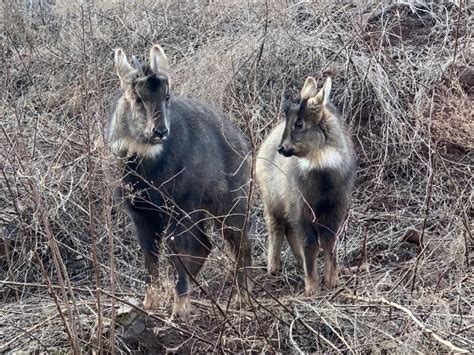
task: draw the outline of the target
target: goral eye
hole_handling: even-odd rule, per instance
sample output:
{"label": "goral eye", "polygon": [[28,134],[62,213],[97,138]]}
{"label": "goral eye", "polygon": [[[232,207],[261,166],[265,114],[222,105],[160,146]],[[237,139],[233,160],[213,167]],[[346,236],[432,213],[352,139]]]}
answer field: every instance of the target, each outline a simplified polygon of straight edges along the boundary
{"label": "goral eye", "polygon": [[297,120],[299,121],[296,121],[294,125],[296,129],[301,129],[303,126],[303,121],[301,120]]}
{"label": "goral eye", "polygon": [[168,101],[170,100],[170,96],[168,93],[165,98],[167,102]]}
{"label": "goral eye", "polygon": [[142,99],[138,96],[137,95],[135,102],[136,100],[137,105],[138,104],[142,103]]}

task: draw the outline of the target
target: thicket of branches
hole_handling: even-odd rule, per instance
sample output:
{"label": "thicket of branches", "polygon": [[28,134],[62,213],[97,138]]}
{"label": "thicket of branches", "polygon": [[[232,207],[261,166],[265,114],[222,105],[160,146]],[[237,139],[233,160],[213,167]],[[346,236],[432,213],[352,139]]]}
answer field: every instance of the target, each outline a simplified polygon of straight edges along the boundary
{"label": "thicket of branches", "polygon": [[[2,62],[0,209],[1,237],[0,351],[14,350],[103,349],[126,353],[131,350],[222,351],[385,351],[428,352],[473,349],[472,308],[473,298],[472,255],[473,125],[472,12],[465,1],[433,4],[362,2],[355,3],[262,1],[249,2],[231,1],[200,2],[148,1],[81,2],[15,1],[3,1]],[[118,85],[112,61],[114,47],[144,57],[152,43],[161,43],[170,59],[173,91],[204,99],[229,115],[249,138],[254,150],[281,117],[281,100],[298,92],[307,76],[333,75],[333,100],[340,109],[353,134],[359,160],[358,178],[352,206],[339,244],[338,257],[341,268],[341,286],[311,299],[302,297],[302,274],[287,249],[283,261],[283,275],[275,281],[265,276],[266,232],[257,193],[253,202],[251,223],[256,285],[253,307],[243,310],[229,309],[224,317],[215,310],[214,303],[226,304],[231,282],[232,261],[223,255],[220,239],[198,280],[207,294],[194,290],[194,317],[188,324],[169,320],[174,277],[167,263],[163,261],[162,309],[137,321],[128,320],[140,313],[144,271],[139,250],[125,214],[111,205],[110,194],[117,181],[105,172],[111,157],[104,140],[104,129]]]}

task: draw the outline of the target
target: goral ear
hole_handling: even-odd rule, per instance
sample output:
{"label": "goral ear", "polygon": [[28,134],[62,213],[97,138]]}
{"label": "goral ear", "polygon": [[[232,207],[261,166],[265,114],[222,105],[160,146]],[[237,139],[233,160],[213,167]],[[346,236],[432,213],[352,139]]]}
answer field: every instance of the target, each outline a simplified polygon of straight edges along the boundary
{"label": "goral ear", "polygon": [[115,50],[115,54],[114,59],[116,71],[119,78],[123,87],[124,82],[127,77],[133,70],[132,66],[130,65],[124,52],[121,48],[119,48]]}
{"label": "goral ear", "polygon": [[317,94],[317,83],[314,77],[309,76],[306,79],[300,94],[301,98],[301,100],[307,100],[313,97]]}
{"label": "goral ear", "polygon": [[331,77],[327,77],[325,82],[323,86],[319,92],[312,98],[309,100],[308,104],[312,104],[316,105],[317,104],[321,104],[324,106],[328,104],[330,96],[332,85],[332,81]]}
{"label": "goral ear", "polygon": [[168,60],[161,46],[157,44],[154,44],[150,50],[150,66],[154,73],[157,73],[161,71],[168,72],[169,70]]}

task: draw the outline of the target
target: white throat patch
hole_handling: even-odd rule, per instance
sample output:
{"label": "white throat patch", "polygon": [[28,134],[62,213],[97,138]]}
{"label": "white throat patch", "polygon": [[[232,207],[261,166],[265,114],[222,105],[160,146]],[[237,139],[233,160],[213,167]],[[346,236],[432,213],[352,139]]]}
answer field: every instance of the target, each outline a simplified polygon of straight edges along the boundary
{"label": "white throat patch", "polygon": [[163,150],[162,144],[155,144],[153,145],[140,143],[134,140],[127,138],[121,138],[111,143],[111,148],[112,152],[118,155],[125,154],[125,156],[131,156],[135,154],[138,156],[146,158],[155,158],[160,155]]}
{"label": "white throat patch", "polygon": [[334,169],[340,166],[344,161],[343,156],[340,151],[335,148],[329,147],[316,153],[310,158],[298,158],[298,163],[301,169],[306,170],[319,169],[323,169],[327,168],[330,169]]}

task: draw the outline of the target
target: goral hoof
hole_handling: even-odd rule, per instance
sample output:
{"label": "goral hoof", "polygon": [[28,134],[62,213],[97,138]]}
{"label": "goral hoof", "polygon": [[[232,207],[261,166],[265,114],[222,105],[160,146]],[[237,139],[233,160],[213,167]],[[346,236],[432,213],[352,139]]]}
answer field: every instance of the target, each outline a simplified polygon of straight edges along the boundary
{"label": "goral hoof", "polygon": [[175,296],[175,298],[173,308],[173,316],[175,316],[184,321],[188,321],[190,317],[190,308],[191,308],[189,296]]}
{"label": "goral hoof", "polygon": [[146,290],[145,297],[143,303],[144,309],[149,310],[156,310],[160,307],[160,302],[159,295],[157,287],[152,285],[148,285]]}
{"label": "goral hoof", "polygon": [[309,297],[316,296],[318,294],[319,290],[317,286],[315,285],[307,285],[305,288],[304,296]]}
{"label": "goral hoof", "polygon": [[329,289],[332,289],[336,287],[338,283],[338,277],[336,274],[334,277],[334,275],[331,277],[326,277],[326,284]]}

